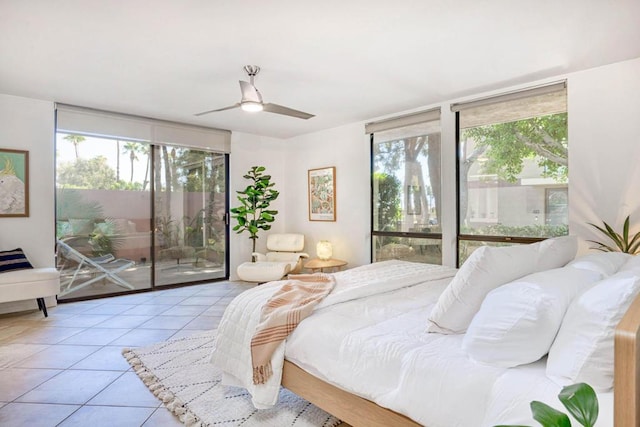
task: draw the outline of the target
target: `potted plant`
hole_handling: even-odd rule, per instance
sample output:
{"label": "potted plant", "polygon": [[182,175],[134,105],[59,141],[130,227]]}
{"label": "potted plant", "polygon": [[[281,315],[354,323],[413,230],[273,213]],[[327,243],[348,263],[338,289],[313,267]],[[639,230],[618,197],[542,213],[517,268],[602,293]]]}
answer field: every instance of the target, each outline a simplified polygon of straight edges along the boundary
{"label": "potted plant", "polygon": [[[573,418],[585,427],[593,427],[598,417],[599,409],[597,397],[595,392],[592,387],[585,383],[579,383],[564,387],[559,394],[558,398]],[[571,422],[569,416],[562,412],[555,409],[544,403],[537,401],[532,401],[530,405],[534,419],[544,427],[571,427]],[[522,427],[524,426],[503,426],[495,427]]]}
{"label": "potted plant", "polygon": [[594,227],[612,241],[613,245],[591,240],[588,241],[597,245],[594,249],[606,252],[615,252],[619,251],[624,253],[628,253],[634,255],[640,252],[640,232],[639,232],[632,236],[629,235],[629,230],[630,216],[627,216],[624,222],[622,234],[616,232],[610,225],[603,221],[603,227],[590,223],[588,224]]}
{"label": "potted plant", "polygon": [[[251,182],[243,191],[237,191],[238,194],[237,199],[240,201],[241,205],[230,210],[232,214],[232,218],[236,219],[238,223],[232,229],[238,233],[249,232],[249,237],[252,241],[252,253],[256,252],[256,242],[259,230],[270,230],[272,221],[273,222],[278,211],[269,209],[271,202],[275,201],[279,195],[278,191],[274,189],[275,183],[271,182],[271,176],[263,174],[265,167],[261,166],[253,166],[244,177]],[[251,260],[254,261],[253,255]]]}

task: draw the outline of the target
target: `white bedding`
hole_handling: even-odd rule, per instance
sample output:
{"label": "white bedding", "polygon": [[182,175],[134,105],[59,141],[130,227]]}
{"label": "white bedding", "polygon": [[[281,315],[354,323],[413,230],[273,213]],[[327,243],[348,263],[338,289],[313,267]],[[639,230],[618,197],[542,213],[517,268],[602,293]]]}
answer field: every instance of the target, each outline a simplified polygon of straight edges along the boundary
{"label": "white bedding", "polygon": [[[279,287],[279,282],[271,282],[242,293],[229,304],[218,327],[215,349],[210,362],[223,371],[223,383],[246,388],[251,395],[254,406],[259,409],[271,407],[277,402],[284,360],[284,344],[277,348],[271,360],[273,375],[265,384],[254,385],[251,360],[250,343],[260,318],[261,308]],[[331,294],[317,306],[315,310],[326,309],[333,305],[359,300],[371,295],[387,293],[404,287],[440,279],[446,277],[450,278],[456,273],[454,268],[392,260],[373,264],[334,274],[336,285]]]}
{"label": "white bedding", "polygon": [[[428,427],[489,426],[500,424],[539,425],[531,417],[529,402],[537,399],[559,409],[564,409],[556,397],[561,388],[545,376],[545,359],[529,365],[506,369],[482,365],[469,360],[461,347],[463,335],[425,334],[426,320],[438,297],[450,279],[419,284],[380,295],[371,296],[320,309],[300,324],[287,341],[285,353],[287,359],[323,380],[405,415]],[[599,394],[600,412],[598,426],[613,426],[613,394],[609,392]]]}
{"label": "white bedding", "polygon": [[[284,345],[280,346],[272,360],[274,375],[265,385],[253,386],[250,350],[250,341],[259,320],[260,308],[278,288],[277,282],[265,284],[244,293],[232,301],[221,321],[212,362],[223,370],[225,383],[245,387],[251,394],[254,405],[259,409],[276,404],[284,357],[327,382],[405,415],[429,427],[449,427],[492,426],[498,424],[538,425],[531,417],[529,402],[537,399],[563,410],[556,396],[561,388],[545,376],[545,360],[514,368],[500,368],[479,364],[470,360],[462,349],[463,335],[446,335],[426,332],[427,318],[439,296],[455,272],[452,268],[395,261],[387,261],[336,273],[337,284],[333,292],[319,305],[311,316],[302,321]],[[613,394],[599,393],[600,413],[598,426],[613,426]]]}

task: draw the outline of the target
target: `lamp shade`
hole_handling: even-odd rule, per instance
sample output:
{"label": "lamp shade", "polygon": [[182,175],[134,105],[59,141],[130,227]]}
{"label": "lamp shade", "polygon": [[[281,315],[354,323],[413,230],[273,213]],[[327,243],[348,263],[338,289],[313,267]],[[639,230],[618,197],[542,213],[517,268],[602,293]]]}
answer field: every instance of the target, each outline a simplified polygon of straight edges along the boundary
{"label": "lamp shade", "polygon": [[317,243],[316,248],[317,257],[322,260],[327,260],[331,259],[332,255],[332,246],[330,242],[326,240],[322,240]]}

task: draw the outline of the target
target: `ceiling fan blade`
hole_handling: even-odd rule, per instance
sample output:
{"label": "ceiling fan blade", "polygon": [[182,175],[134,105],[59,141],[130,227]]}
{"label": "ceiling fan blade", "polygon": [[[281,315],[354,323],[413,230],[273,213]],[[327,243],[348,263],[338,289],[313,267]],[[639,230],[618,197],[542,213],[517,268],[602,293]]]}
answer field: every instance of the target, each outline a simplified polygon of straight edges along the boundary
{"label": "ceiling fan blade", "polygon": [[245,81],[239,81],[241,87],[242,97],[242,102],[254,102],[262,104],[263,100],[261,95],[257,88],[250,83]]}
{"label": "ceiling fan blade", "polygon": [[265,103],[263,106],[263,111],[279,114],[285,115],[302,119],[308,119],[316,116],[315,115],[296,110],[290,108],[275,104],[269,103]]}
{"label": "ceiling fan blade", "polygon": [[200,116],[215,112],[223,111],[232,109],[240,107],[240,103],[237,103],[236,105],[230,106],[218,109],[210,110],[202,112],[195,114],[195,116]]}

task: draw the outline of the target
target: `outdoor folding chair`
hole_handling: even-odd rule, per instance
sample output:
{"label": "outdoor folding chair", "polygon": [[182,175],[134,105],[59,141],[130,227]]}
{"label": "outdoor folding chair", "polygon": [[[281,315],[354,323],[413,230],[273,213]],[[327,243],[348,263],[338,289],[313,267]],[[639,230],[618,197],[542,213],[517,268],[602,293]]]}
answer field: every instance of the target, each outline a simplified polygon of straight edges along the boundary
{"label": "outdoor folding chair", "polygon": [[[134,286],[122,279],[117,274],[134,265],[134,261],[126,259],[117,259],[111,254],[98,257],[87,257],[63,241],[57,240],[58,255],[77,264],[70,278],[61,279],[61,291],[58,296],[60,297],[83,288],[101,280],[106,279],[122,287],[133,290]],[[83,281],[83,277],[90,273],[93,277]]]}

